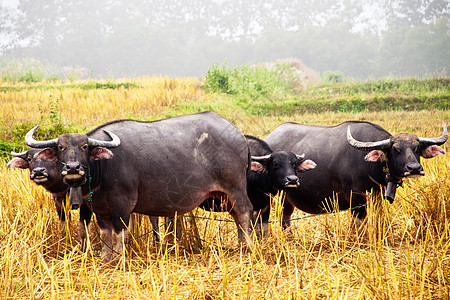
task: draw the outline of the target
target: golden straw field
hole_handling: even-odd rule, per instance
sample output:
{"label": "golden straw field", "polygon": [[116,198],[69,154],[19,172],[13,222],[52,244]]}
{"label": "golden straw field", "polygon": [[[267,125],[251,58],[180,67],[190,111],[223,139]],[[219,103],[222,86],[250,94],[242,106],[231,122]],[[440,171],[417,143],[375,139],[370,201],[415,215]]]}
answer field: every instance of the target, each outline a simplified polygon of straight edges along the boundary
{"label": "golden straw field", "polygon": [[[418,179],[405,180],[403,188],[398,189],[395,203],[369,197],[368,216],[364,225],[356,231],[349,211],[294,220],[291,232],[284,232],[279,222],[281,198],[273,197],[270,233],[259,241],[255,238],[252,248],[244,251],[238,247],[236,226],[226,213],[211,213],[198,209],[182,219],[183,239],[173,246],[154,244],[149,220],[147,216],[138,216],[134,231],[134,236],[145,235],[128,243],[119,262],[115,264],[104,264],[99,257],[101,242],[98,238],[95,224],[91,224],[90,242],[92,249],[86,253],[79,251],[78,214],[77,210],[67,211],[71,218],[62,233],[51,195],[30,181],[28,170],[7,169],[7,159],[0,160],[0,299],[450,299],[450,153],[422,162],[426,175]],[[34,125],[50,126],[55,120],[79,132],[86,132],[108,121],[126,118],[152,120],[197,111],[199,107],[210,107],[235,124],[243,133],[263,137],[281,123],[288,121],[311,124],[334,125],[346,120],[365,120],[379,124],[392,133],[408,131],[424,137],[439,136],[442,132],[442,120],[450,126],[450,111],[405,111],[303,114],[255,116],[233,105],[227,105],[226,95],[206,94],[201,88],[202,82],[195,78],[175,79],[162,77],[134,78],[137,88],[87,89],[59,84],[15,84],[2,82],[0,86],[10,88],[0,92],[0,142],[13,140],[18,123],[30,129]],[[203,105],[189,107],[183,104],[195,101]],[[309,216],[296,210],[295,218]],[[441,147],[450,150],[448,142]]]}

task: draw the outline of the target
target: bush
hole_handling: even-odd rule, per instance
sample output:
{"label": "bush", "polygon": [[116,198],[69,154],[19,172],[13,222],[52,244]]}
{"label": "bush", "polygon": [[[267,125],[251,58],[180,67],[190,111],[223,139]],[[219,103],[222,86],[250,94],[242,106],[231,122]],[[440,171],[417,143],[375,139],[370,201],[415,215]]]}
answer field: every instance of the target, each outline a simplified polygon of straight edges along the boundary
{"label": "bush", "polygon": [[344,75],[342,72],[336,71],[325,71],[322,76],[324,82],[327,83],[340,83],[344,81]]}
{"label": "bush", "polygon": [[247,102],[250,100],[268,100],[272,101],[276,100],[285,99],[289,95],[296,95],[319,81],[318,77],[314,71],[306,67],[300,60],[290,59],[267,63],[265,63],[249,66],[243,66],[232,69],[224,65],[215,65],[208,69],[205,81],[205,89],[209,92],[220,92],[238,96],[242,102]]}
{"label": "bush", "polygon": [[234,71],[223,65],[216,64],[207,70],[207,74],[205,80],[205,87],[208,92],[230,93],[230,79]]}

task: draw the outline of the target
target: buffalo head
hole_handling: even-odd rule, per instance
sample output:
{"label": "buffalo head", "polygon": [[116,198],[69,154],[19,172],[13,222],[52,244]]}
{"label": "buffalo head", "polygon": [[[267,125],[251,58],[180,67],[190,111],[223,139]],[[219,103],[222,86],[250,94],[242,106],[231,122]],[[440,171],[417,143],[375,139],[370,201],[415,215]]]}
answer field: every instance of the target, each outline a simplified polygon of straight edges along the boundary
{"label": "buffalo head", "polygon": [[350,125],[347,129],[347,139],[351,146],[359,150],[370,152],[364,157],[366,161],[374,162],[379,161],[386,161],[391,176],[398,179],[406,177],[411,177],[420,176],[425,174],[420,163],[420,156],[427,158],[431,158],[436,156],[445,154],[444,150],[438,146],[444,144],[448,138],[448,133],[445,123],[443,123],[443,132],[440,137],[432,138],[421,138],[414,134],[406,133],[402,133],[391,136],[389,138],[380,141],[366,142],[357,141],[352,135],[350,129]]}
{"label": "buffalo head", "polygon": [[55,183],[60,177],[58,168],[55,157],[55,152],[50,149],[45,149],[31,148],[26,151],[21,153],[11,152],[11,154],[14,158],[7,164],[7,167],[11,168],[15,168],[30,169],[30,179],[39,185],[44,185],[44,186]]}
{"label": "buffalo head", "polygon": [[261,173],[269,174],[271,183],[276,189],[294,188],[299,186],[300,184],[299,178],[297,177],[296,172],[303,172],[315,168],[316,164],[311,160],[304,158],[304,154],[300,156],[292,152],[279,151],[263,156],[252,156],[251,170]]}
{"label": "buffalo head", "polygon": [[65,183],[72,187],[76,187],[85,183],[87,179],[87,172],[90,161],[104,159],[109,159],[113,157],[113,153],[108,148],[116,147],[120,145],[120,140],[118,136],[106,130],[103,131],[111,137],[112,141],[103,141],[90,138],[85,134],[72,133],[60,135],[58,138],[45,141],[38,141],[33,138],[33,134],[39,126],[36,126],[26,134],[25,141],[28,146],[36,148],[45,148],[37,154],[37,158],[46,155],[48,159],[53,159],[62,165],[62,170],[60,174],[62,175]]}

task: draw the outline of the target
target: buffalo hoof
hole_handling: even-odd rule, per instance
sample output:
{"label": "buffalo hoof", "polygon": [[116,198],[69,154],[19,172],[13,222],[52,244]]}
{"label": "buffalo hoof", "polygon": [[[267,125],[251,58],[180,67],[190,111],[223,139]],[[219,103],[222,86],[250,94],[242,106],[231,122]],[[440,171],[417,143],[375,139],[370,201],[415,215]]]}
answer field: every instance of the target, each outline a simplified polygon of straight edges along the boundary
{"label": "buffalo hoof", "polygon": [[110,251],[104,255],[101,255],[101,259],[103,262],[103,263],[111,265],[118,265],[116,264],[120,261],[121,255],[119,255],[116,253],[112,251]]}

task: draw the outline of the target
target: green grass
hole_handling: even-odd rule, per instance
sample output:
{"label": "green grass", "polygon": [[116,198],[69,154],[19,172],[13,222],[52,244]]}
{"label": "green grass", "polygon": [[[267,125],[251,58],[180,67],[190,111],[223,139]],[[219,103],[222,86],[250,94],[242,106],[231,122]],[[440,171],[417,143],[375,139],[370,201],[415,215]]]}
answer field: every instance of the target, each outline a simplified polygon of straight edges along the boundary
{"label": "green grass", "polygon": [[[403,79],[382,79],[371,81],[354,81],[314,84],[297,81],[290,69],[282,68],[269,69],[262,67],[244,67],[231,69],[224,66],[215,65],[209,69],[205,81],[205,91],[224,94],[222,101],[235,108],[240,108],[250,114],[258,116],[267,115],[289,115],[298,113],[345,112],[352,112],[400,110],[450,110],[450,78],[417,79],[413,78]],[[196,106],[194,102],[182,104],[186,107]],[[297,85],[302,85],[303,89]]]}
{"label": "green grass", "polygon": [[44,90],[51,90],[55,89],[60,90],[70,88],[86,90],[109,89],[116,89],[125,88],[123,89],[139,88],[139,85],[133,82],[115,83],[117,82],[108,82],[88,81],[87,83],[73,84],[48,84],[42,83],[42,84],[19,86],[6,86],[0,87],[0,92],[7,92],[16,91],[16,92],[24,90],[33,90],[37,89]]}

